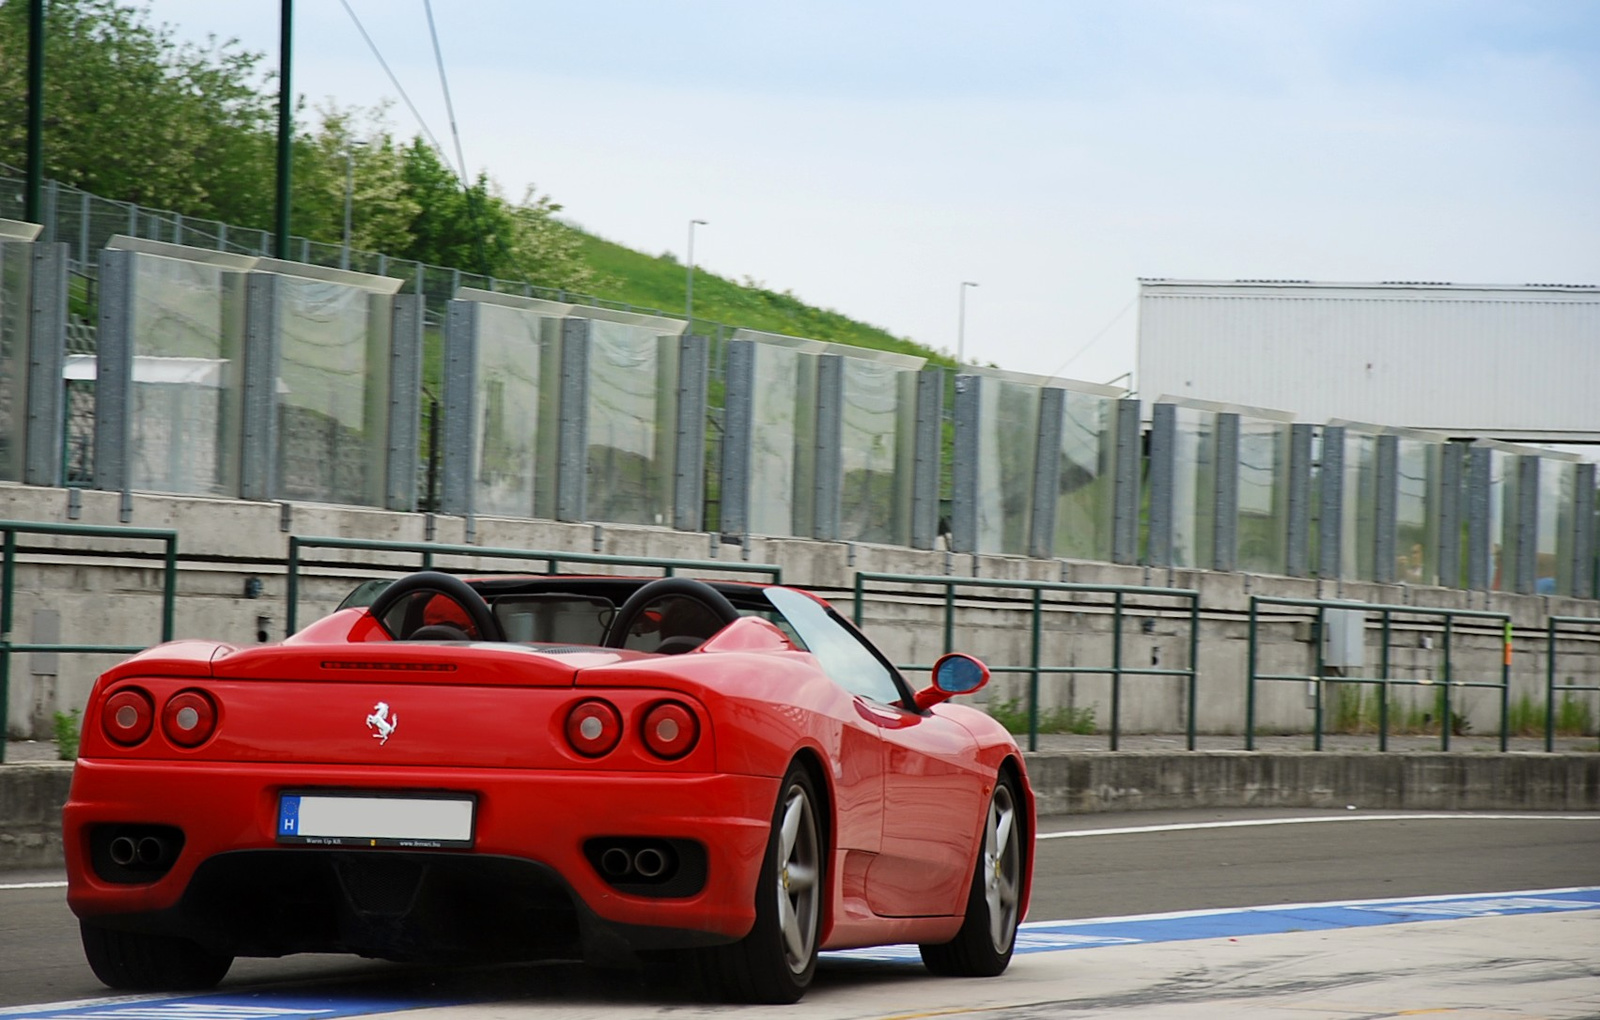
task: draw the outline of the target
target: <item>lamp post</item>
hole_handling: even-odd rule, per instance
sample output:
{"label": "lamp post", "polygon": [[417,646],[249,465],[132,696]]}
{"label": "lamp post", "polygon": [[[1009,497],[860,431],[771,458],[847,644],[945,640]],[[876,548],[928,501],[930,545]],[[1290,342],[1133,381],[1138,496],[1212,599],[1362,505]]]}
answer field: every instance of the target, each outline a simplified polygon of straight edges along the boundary
{"label": "lamp post", "polygon": [[352,140],[346,146],[347,173],[344,197],[343,236],[343,244],[340,268],[348,271],[349,267],[351,248],[353,183],[353,154],[356,148],[365,146],[363,142]]}
{"label": "lamp post", "polygon": [[964,362],[964,332],[965,310],[965,297],[967,288],[977,288],[979,284],[964,280],[960,285],[959,293],[958,338],[956,361],[958,366]]}
{"label": "lamp post", "polygon": [[708,225],[707,221],[699,219],[690,219],[688,226],[687,262],[686,275],[686,318],[692,323],[693,301],[694,264],[694,242],[695,226],[700,225]]}

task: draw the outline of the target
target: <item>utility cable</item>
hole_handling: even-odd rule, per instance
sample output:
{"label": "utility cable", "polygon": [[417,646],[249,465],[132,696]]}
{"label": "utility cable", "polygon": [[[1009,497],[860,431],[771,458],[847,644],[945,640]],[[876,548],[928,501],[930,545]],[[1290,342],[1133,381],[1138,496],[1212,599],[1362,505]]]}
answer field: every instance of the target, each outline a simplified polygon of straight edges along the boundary
{"label": "utility cable", "polygon": [[1099,340],[1129,311],[1137,300],[1136,294],[1099,332],[1067,359],[1058,366],[1049,374],[1048,378],[1054,378],[1090,349]]}
{"label": "utility cable", "polygon": [[441,84],[460,170],[460,176],[464,186],[468,184],[468,177],[455,116],[438,37],[431,8],[431,0],[424,0],[424,4]]}
{"label": "utility cable", "polygon": [[443,148],[393,72],[347,0],[340,1],[380,65],[434,148],[444,159],[448,166],[448,157],[444,155]]}

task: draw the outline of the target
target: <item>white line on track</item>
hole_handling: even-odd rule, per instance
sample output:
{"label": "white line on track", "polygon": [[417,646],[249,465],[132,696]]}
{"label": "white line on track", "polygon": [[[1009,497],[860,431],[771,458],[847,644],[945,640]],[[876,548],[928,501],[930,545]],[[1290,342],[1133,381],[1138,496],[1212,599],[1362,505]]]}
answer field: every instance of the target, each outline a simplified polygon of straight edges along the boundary
{"label": "white line on track", "polygon": [[66,888],[68,883],[64,881],[52,881],[48,882],[35,882],[0,884],[0,891],[35,889]]}
{"label": "white line on track", "polygon": [[1408,814],[1357,814],[1166,824],[1143,826],[1106,828],[1036,833],[1037,840],[1051,839],[1266,826],[1344,822],[1465,820],[1470,821],[1501,820],[1532,821],[1600,821],[1600,813],[1575,815],[1448,813],[1412,813]]}

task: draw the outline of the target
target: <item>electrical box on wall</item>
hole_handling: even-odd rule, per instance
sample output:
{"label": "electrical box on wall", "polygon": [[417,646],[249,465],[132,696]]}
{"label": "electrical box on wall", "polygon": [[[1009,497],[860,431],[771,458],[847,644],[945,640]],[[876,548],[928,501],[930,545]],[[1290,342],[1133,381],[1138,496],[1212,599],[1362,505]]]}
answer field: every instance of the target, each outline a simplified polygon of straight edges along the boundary
{"label": "electrical box on wall", "polygon": [[1365,631],[1366,613],[1360,610],[1338,609],[1326,609],[1323,613],[1323,660],[1325,665],[1344,669],[1365,666]]}

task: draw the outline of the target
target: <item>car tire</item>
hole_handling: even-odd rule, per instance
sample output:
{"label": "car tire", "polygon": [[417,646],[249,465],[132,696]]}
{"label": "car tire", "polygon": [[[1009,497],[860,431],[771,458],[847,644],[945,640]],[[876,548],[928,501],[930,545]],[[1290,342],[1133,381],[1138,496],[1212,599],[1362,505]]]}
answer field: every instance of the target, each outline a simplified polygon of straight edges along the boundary
{"label": "car tire", "polygon": [[816,792],[808,771],[796,762],[783,779],[773,819],[771,834],[757,884],[755,923],[749,933],[737,943],[698,951],[701,976],[710,991],[730,1002],[787,1004],[799,1001],[815,974],[821,930],[827,854]]}
{"label": "car tire", "polygon": [[114,989],[148,991],[180,991],[208,989],[216,986],[231,968],[233,957],[212,952],[198,943],[178,937],[127,932],[80,922],[81,940],[86,958],[95,975],[106,985]]}
{"label": "car tire", "polygon": [[985,813],[983,833],[962,927],[949,943],[918,946],[923,961],[929,972],[947,976],[988,977],[999,975],[1007,968],[1014,950],[1020,913],[1027,833],[1026,822],[1016,784],[1009,774],[1001,773]]}

